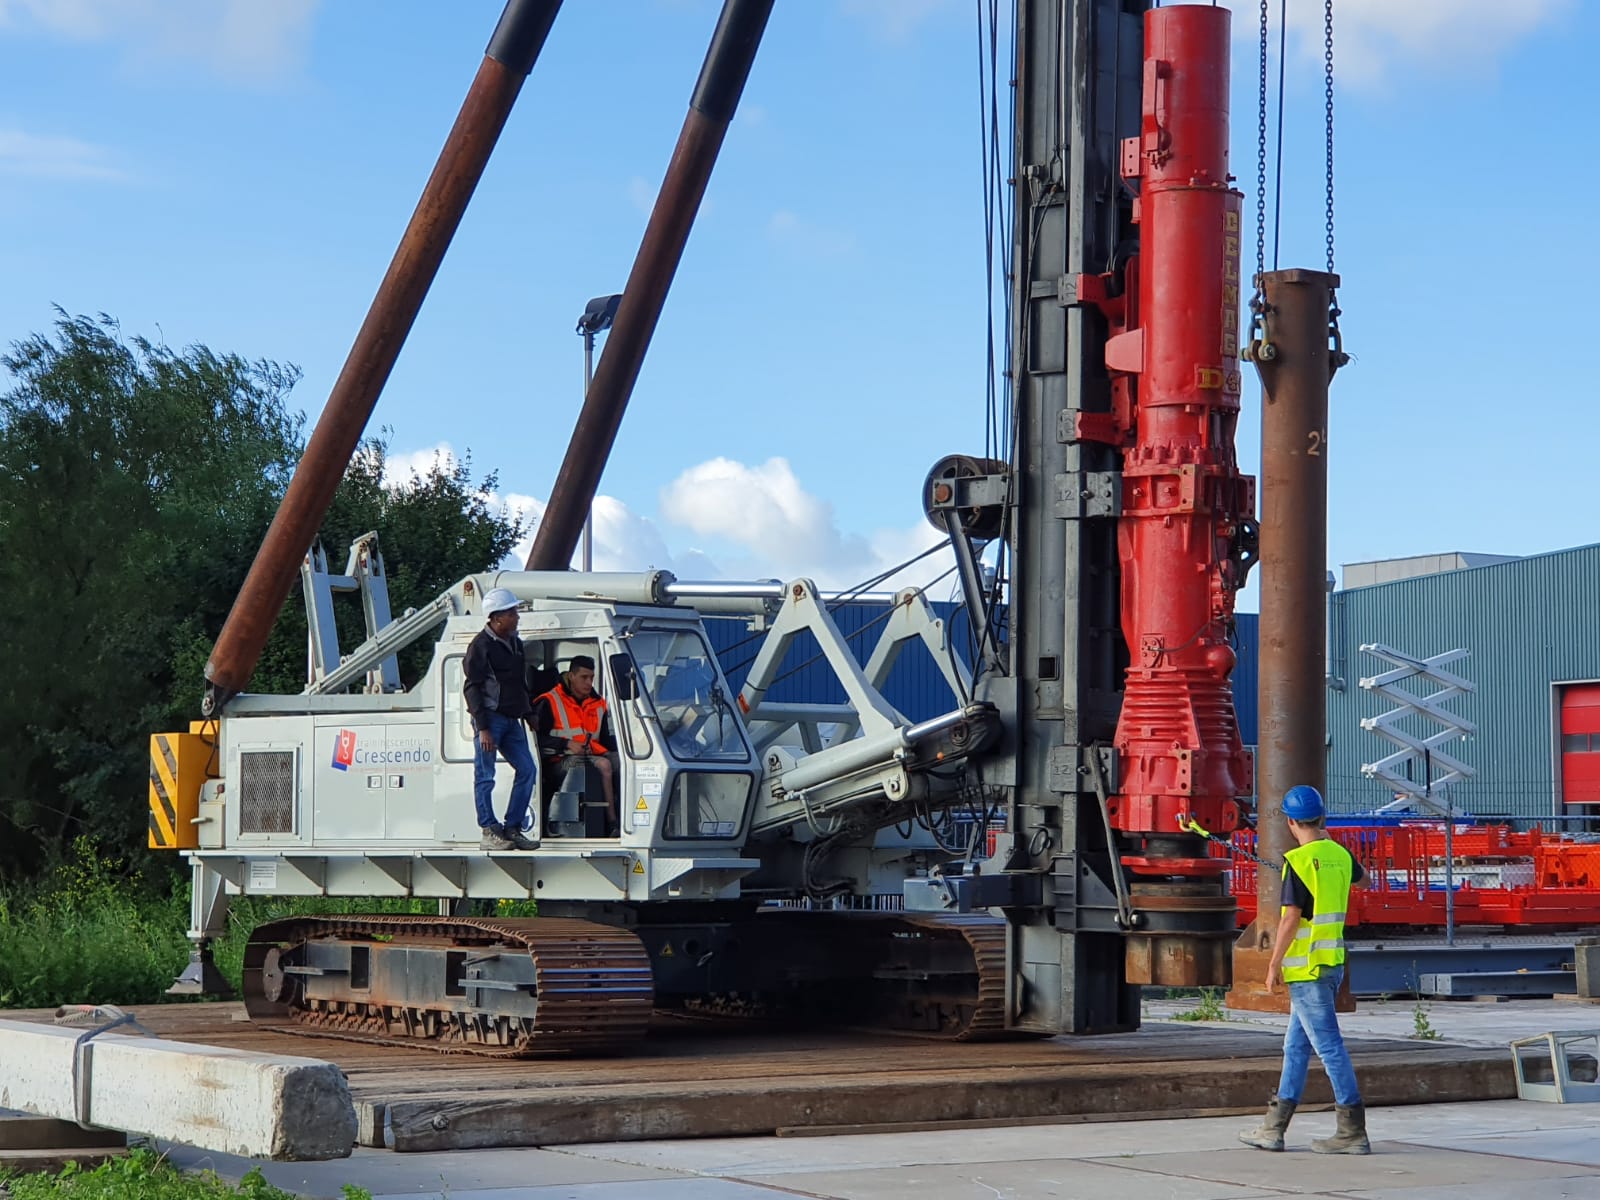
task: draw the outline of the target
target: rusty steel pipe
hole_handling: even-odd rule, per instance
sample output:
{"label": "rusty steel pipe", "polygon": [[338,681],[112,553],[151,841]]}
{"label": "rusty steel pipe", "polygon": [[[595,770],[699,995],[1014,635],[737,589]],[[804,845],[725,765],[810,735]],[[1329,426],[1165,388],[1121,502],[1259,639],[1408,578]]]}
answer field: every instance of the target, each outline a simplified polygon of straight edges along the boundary
{"label": "rusty steel pipe", "polygon": [[731,119],[735,111],[773,6],[773,0],[725,0],[689,109],[631,271],[603,353],[585,397],[578,420],[527,561],[528,570],[561,570],[569,567],[606,464]]}
{"label": "rusty steel pipe", "polygon": [[[1335,368],[1329,341],[1329,300],[1339,281],[1334,274],[1292,268],[1263,274],[1260,279],[1265,327],[1250,351],[1262,383],[1261,518],[1257,855],[1268,864],[1280,864],[1293,843],[1281,811],[1283,795],[1291,787],[1306,783],[1326,794],[1326,673],[1327,437],[1329,386]],[[1234,1006],[1286,1010],[1286,993],[1267,996],[1262,989],[1280,909],[1281,874],[1265,866],[1257,872],[1257,917],[1236,944]]]}
{"label": "rusty steel pipe", "polygon": [[313,541],[525,79],[542,48],[562,0],[509,0],[454,124],[271,525],[225,623],[205,669],[206,689],[201,712],[210,717],[247,685],[281,608],[298,578],[302,560]]}

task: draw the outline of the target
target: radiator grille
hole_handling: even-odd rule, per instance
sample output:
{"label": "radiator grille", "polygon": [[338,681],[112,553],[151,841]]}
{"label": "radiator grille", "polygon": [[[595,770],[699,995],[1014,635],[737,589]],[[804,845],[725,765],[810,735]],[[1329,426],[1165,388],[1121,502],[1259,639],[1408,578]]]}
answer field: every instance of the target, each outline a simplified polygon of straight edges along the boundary
{"label": "radiator grille", "polygon": [[291,750],[243,751],[240,756],[240,827],[242,833],[293,833],[295,786],[295,752]]}

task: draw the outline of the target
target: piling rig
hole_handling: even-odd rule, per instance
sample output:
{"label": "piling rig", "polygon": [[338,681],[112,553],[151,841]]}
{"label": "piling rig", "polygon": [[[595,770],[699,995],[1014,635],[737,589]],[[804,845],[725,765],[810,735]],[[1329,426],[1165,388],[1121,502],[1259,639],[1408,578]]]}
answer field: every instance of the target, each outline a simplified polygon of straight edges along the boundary
{"label": "piling rig", "polygon": [[[558,0],[510,0],[455,128],[208,665],[203,717],[188,733],[157,735],[152,749],[151,844],[185,852],[194,870],[193,959],[177,990],[218,991],[209,951],[234,894],[438,897],[440,916],[294,917],[259,928],[245,956],[245,998],[252,1018],[308,1033],[508,1055],[611,1050],[642,1034],[653,1007],[696,1016],[832,1022],[950,1038],[1135,1030],[1141,984],[1226,986],[1235,910],[1222,869],[1188,828],[1235,829],[1252,778],[1229,691],[1233,604],[1256,555],[1253,483],[1237,471],[1240,196],[1227,173],[1229,11],[1198,3],[1151,9],[1145,0],[1017,0],[1010,384],[1016,418],[999,456],[944,458],[922,486],[927,518],[950,539],[980,650],[969,666],[917,590],[899,593],[879,642],[862,666],[810,580],[745,585],[566,570],[771,8],[771,0],[727,0],[527,569],[468,576],[423,609],[391,620],[377,539],[358,539],[342,576],[312,547],[317,528],[507,114],[559,8]],[[482,596],[503,586],[519,597],[530,676],[549,678],[579,652],[593,656],[618,729],[622,832],[598,837],[592,780],[540,778],[524,851],[480,851],[471,800],[473,733],[461,702],[461,654],[483,623]],[[314,677],[297,696],[248,695],[244,688],[298,571],[311,618]],[[951,691],[947,712],[910,723],[881,692],[897,653],[913,639],[929,647]],[[768,694],[790,647],[809,633],[849,697],[845,705],[776,703]],[[737,696],[706,644],[704,617],[739,617],[765,638]],[[997,854],[986,861],[945,840],[939,816],[961,806],[1007,815]],[[363,595],[367,640],[342,654],[329,597],[342,589]],[[426,675],[402,689],[393,656],[427,639],[435,649]],[[509,921],[469,910],[497,900],[538,901],[539,917]],[[1005,571],[996,587],[978,565],[993,542]],[[844,909],[902,896],[904,912]]]}

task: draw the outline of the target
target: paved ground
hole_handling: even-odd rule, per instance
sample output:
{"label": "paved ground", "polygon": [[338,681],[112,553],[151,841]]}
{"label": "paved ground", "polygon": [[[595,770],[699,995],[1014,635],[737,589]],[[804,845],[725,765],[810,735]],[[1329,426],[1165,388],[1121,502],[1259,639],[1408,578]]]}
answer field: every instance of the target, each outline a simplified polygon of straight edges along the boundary
{"label": "paved ground", "polygon": [[[1517,1000],[1498,1003],[1463,1000],[1422,1000],[1398,998],[1387,1001],[1360,1000],[1356,1012],[1340,1014],[1340,1025],[1347,1036],[1362,1034],[1401,1038],[1414,1036],[1419,1012],[1428,1027],[1446,1041],[1475,1045],[1506,1045],[1510,1040],[1556,1030],[1600,1029],[1600,1003],[1572,1000]],[[1195,1000],[1157,1000],[1144,1003],[1145,1022],[1161,1021],[1195,1009]],[[1275,1014],[1228,1010],[1228,1024],[1245,1023],[1283,1028],[1288,1018]]]}
{"label": "paved ground", "polygon": [[[774,1200],[786,1195],[847,1200],[1228,1200],[1292,1195],[1380,1200],[1541,1200],[1600,1197],[1600,1114],[1588,1106],[1504,1101],[1375,1110],[1369,1117],[1375,1152],[1369,1157],[1325,1157],[1308,1152],[1307,1142],[1332,1131],[1332,1114],[1302,1114],[1290,1128],[1291,1152],[1277,1156],[1241,1147],[1234,1136],[1248,1121],[1221,1118],[832,1137],[723,1139],[404,1155],[367,1149],[335,1164],[266,1164],[269,1181],[317,1197],[339,1197],[341,1184],[356,1183],[383,1197],[453,1200]],[[177,1160],[235,1176],[248,1166],[240,1160],[178,1150]]]}
{"label": "paved ground", "polygon": [[[1375,1153],[1367,1157],[1326,1157],[1309,1153],[1308,1142],[1332,1132],[1332,1113],[1302,1113],[1291,1126],[1289,1154],[1267,1154],[1238,1145],[1236,1134],[1249,1120],[1216,1118],[823,1137],[716,1139],[414,1154],[367,1150],[334,1164],[265,1164],[266,1177],[280,1186],[315,1197],[337,1197],[346,1182],[393,1200],[763,1200],[797,1196],[857,1200],[1230,1200],[1291,1195],[1369,1200],[1545,1200],[1600,1197],[1600,1105],[1499,1102],[1382,1108],[1368,1115]],[[1511,1003],[1424,1002],[1427,1026],[1453,1042],[1504,1045],[1512,1038],[1553,1030],[1600,1028],[1600,1007],[1561,1001],[1519,1001]],[[1341,1019],[1347,1032],[1407,1037],[1418,1023],[1413,1001],[1367,1002]],[[236,1177],[250,1165],[242,1160],[173,1147],[175,1160]],[[1195,1007],[1192,1001],[1153,1001],[1146,1008],[1147,1021],[1159,1021]],[[1229,1020],[1282,1026],[1282,1016],[1233,1012]]]}

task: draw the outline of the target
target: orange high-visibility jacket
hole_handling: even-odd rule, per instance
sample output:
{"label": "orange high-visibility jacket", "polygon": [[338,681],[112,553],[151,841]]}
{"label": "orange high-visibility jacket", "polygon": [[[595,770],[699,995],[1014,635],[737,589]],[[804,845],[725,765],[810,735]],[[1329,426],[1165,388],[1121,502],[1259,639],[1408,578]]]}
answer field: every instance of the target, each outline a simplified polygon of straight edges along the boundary
{"label": "orange high-visibility jacket", "polygon": [[554,722],[551,734],[556,737],[573,740],[593,754],[604,754],[610,751],[599,739],[600,729],[608,711],[606,702],[597,695],[592,694],[581,703],[558,684],[540,697],[549,702]]}

